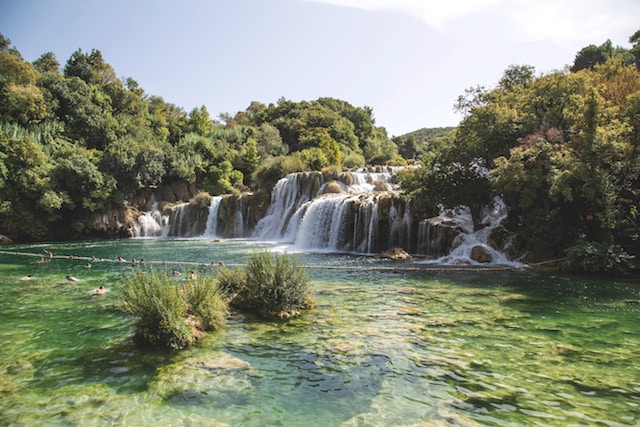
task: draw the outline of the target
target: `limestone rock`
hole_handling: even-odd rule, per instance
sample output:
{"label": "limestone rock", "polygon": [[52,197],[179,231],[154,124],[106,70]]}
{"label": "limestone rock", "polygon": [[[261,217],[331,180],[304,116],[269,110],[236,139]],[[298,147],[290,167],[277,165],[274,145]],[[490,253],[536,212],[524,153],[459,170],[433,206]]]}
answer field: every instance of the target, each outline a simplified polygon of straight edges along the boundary
{"label": "limestone rock", "polygon": [[339,183],[335,181],[333,181],[326,184],[323,191],[323,194],[339,194],[343,192],[343,191]]}
{"label": "limestone rock", "polygon": [[407,260],[413,258],[402,248],[398,247],[394,247],[386,251],[381,254],[382,257],[397,260]]}
{"label": "limestone rock", "polygon": [[126,206],[121,206],[120,208],[114,209],[94,215],[91,229],[92,233],[105,236],[109,236],[128,235],[128,230],[132,227],[135,220],[131,208]]}

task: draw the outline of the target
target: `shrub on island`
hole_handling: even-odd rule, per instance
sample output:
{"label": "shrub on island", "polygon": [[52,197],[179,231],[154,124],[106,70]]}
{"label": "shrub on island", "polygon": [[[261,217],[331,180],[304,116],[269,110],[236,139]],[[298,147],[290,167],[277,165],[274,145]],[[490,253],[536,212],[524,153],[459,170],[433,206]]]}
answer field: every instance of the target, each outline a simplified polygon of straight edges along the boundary
{"label": "shrub on island", "polygon": [[181,349],[190,346],[207,333],[224,326],[228,305],[219,288],[214,277],[198,277],[195,281],[188,277],[185,282],[178,282],[168,276],[165,272],[159,273],[154,269],[135,271],[133,275],[125,277],[122,295],[116,305],[124,312],[137,318],[135,322],[135,340],[143,344],[168,347],[172,349]]}
{"label": "shrub on island", "polygon": [[251,255],[244,270],[226,268],[220,271],[218,277],[218,285],[230,298],[230,305],[244,311],[255,313],[267,318],[288,318],[298,315],[305,309],[311,308],[313,304],[310,282],[305,267],[299,264],[295,256],[278,254],[272,255],[267,252],[260,252]]}

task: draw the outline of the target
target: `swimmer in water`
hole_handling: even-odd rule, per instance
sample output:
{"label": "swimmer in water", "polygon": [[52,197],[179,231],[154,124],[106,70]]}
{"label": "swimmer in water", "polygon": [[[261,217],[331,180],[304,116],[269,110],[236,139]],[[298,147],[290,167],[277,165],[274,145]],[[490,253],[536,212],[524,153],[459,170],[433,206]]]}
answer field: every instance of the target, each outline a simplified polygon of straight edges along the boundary
{"label": "swimmer in water", "polygon": [[29,276],[25,276],[19,279],[21,281],[26,281],[31,280],[33,279],[32,275],[27,275]]}
{"label": "swimmer in water", "polygon": [[77,282],[78,280],[78,279],[72,276],[68,275],[67,274],[66,279],[69,281]]}
{"label": "swimmer in water", "polygon": [[104,295],[107,291],[102,284],[98,289],[95,290],[95,295]]}

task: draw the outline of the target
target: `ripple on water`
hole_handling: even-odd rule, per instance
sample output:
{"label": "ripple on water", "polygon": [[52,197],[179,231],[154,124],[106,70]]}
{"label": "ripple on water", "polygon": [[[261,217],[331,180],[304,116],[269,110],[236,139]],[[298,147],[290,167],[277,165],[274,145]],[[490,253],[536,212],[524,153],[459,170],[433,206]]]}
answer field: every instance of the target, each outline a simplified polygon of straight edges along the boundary
{"label": "ripple on water", "polygon": [[[121,274],[130,274],[128,268],[110,263],[97,264],[90,271],[70,258],[45,266],[30,284],[16,287],[16,281],[0,281],[0,384],[2,417],[12,424],[89,425],[310,425],[377,426],[433,425],[637,425],[640,400],[640,331],[637,321],[637,306],[624,301],[639,299],[634,287],[599,282],[574,284],[570,279],[525,274],[396,273],[370,272],[363,281],[359,271],[312,271],[318,304],[315,309],[287,322],[267,322],[232,311],[227,326],[191,350],[177,354],[140,350],[131,345],[132,321],[113,309]],[[83,249],[112,259],[121,254],[129,258],[178,257],[184,254],[210,262],[212,258],[241,263],[255,244],[228,242],[214,245],[206,241],[149,241],[78,244],[54,248],[57,252],[82,254]],[[325,262],[376,265],[375,259],[310,256]],[[98,300],[87,294],[105,279],[113,284],[109,297]],[[11,266],[11,277],[20,277],[41,266]],[[72,285],[60,279],[69,272],[82,276],[83,282]],[[611,293],[601,289],[612,284]]]}

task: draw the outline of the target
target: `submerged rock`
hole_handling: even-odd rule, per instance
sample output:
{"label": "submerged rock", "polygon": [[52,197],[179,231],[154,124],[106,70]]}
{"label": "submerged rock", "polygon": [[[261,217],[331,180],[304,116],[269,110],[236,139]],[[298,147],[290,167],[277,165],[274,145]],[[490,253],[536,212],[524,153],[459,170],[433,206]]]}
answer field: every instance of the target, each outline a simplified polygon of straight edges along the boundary
{"label": "submerged rock", "polygon": [[151,385],[150,390],[171,402],[182,404],[207,404],[223,407],[229,404],[246,404],[250,399],[250,395],[253,390],[253,382],[259,378],[258,374],[250,367],[249,363],[230,355],[222,353],[216,353],[208,356],[189,357],[181,361],[160,369],[154,381]]}

